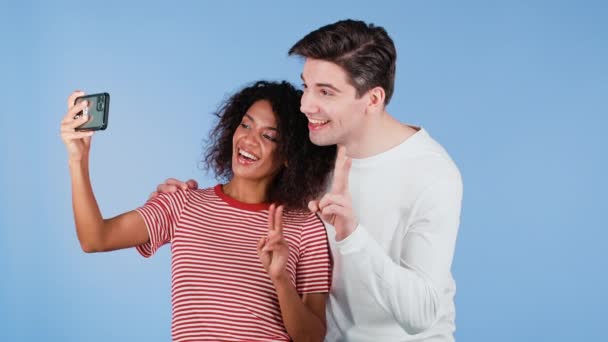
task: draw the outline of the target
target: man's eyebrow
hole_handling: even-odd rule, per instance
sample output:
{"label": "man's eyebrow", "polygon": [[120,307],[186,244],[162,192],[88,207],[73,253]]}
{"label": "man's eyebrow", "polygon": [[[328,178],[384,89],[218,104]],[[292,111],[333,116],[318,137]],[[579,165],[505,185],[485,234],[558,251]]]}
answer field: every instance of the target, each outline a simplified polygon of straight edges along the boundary
{"label": "man's eyebrow", "polygon": [[[252,121],[255,122],[255,119],[247,113],[246,113],[243,115]],[[278,132],[278,129],[276,127],[268,126],[266,127],[264,127],[264,128],[276,131]]]}
{"label": "man's eyebrow", "polygon": [[331,84],[327,83],[316,83],[315,85],[319,87],[326,87],[331,89],[339,93],[341,93],[341,91],[337,88]]}
{"label": "man's eyebrow", "polygon": [[[326,87],[331,89],[339,93],[341,93],[341,90],[337,88],[333,85],[329,83],[316,83],[315,86],[322,87]],[[300,77],[304,83],[306,83],[304,79],[303,72],[302,74],[301,72]]]}

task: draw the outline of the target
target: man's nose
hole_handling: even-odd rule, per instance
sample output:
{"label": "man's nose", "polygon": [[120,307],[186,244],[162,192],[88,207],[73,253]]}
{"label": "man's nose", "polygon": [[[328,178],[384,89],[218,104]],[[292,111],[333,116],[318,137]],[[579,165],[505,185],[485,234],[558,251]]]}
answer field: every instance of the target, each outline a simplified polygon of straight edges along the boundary
{"label": "man's nose", "polygon": [[314,103],[314,100],[307,90],[302,95],[301,99],[301,103],[300,110],[302,113],[309,114],[314,114],[319,111],[318,110],[318,106]]}

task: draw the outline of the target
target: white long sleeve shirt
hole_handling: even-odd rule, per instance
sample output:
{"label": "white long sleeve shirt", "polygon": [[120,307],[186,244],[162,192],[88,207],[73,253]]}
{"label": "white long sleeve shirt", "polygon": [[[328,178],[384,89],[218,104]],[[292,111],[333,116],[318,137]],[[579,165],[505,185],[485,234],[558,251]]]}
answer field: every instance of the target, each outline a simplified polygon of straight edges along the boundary
{"label": "white long sleeve shirt", "polygon": [[359,223],[355,231],[342,241],[335,242],[335,228],[326,224],[334,263],[332,286],[327,307],[328,332],[325,341],[426,341],[454,341],[455,309],[454,303],[455,283],[450,272],[460,218],[462,192],[462,183],[459,171],[447,153],[423,128],[419,131],[399,145],[383,153],[364,159],[353,159],[349,179],[354,211]]}

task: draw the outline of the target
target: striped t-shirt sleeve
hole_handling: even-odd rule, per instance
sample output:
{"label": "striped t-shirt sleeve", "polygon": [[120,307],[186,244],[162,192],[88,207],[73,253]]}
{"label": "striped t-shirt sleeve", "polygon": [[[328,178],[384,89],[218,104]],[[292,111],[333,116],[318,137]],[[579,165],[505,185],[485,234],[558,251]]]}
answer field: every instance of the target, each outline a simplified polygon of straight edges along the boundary
{"label": "striped t-shirt sleeve", "polygon": [[176,226],[183,210],[186,205],[188,196],[191,191],[188,190],[184,191],[178,191],[174,193],[163,193],[148,201],[141,207],[136,209],[142,216],[145,222],[149,236],[149,241],[136,247],[137,251],[144,257],[150,257],[162,246],[172,240]]}
{"label": "striped t-shirt sleeve", "polygon": [[311,213],[304,223],[301,240],[300,257],[297,268],[296,283],[297,292],[301,294],[306,293],[324,293],[329,292],[331,281],[331,273],[332,269],[330,252],[325,228],[320,218],[316,215]]}

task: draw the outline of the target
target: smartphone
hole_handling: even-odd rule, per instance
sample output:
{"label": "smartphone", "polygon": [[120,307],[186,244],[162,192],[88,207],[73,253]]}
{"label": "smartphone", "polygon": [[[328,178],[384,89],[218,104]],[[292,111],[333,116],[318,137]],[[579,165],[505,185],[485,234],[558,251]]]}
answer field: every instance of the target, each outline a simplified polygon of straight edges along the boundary
{"label": "smartphone", "polygon": [[88,106],[82,111],[76,114],[75,119],[78,118],[84,114],[83,112],[90,116],[90,119],[82,125],[76,128],[77,131],[105,130],[108,124],[108,120],[110,97],[109,93],[100,93],[96,94],[82,96],[75,99],[74,106],[84,100],[88,100]]}

